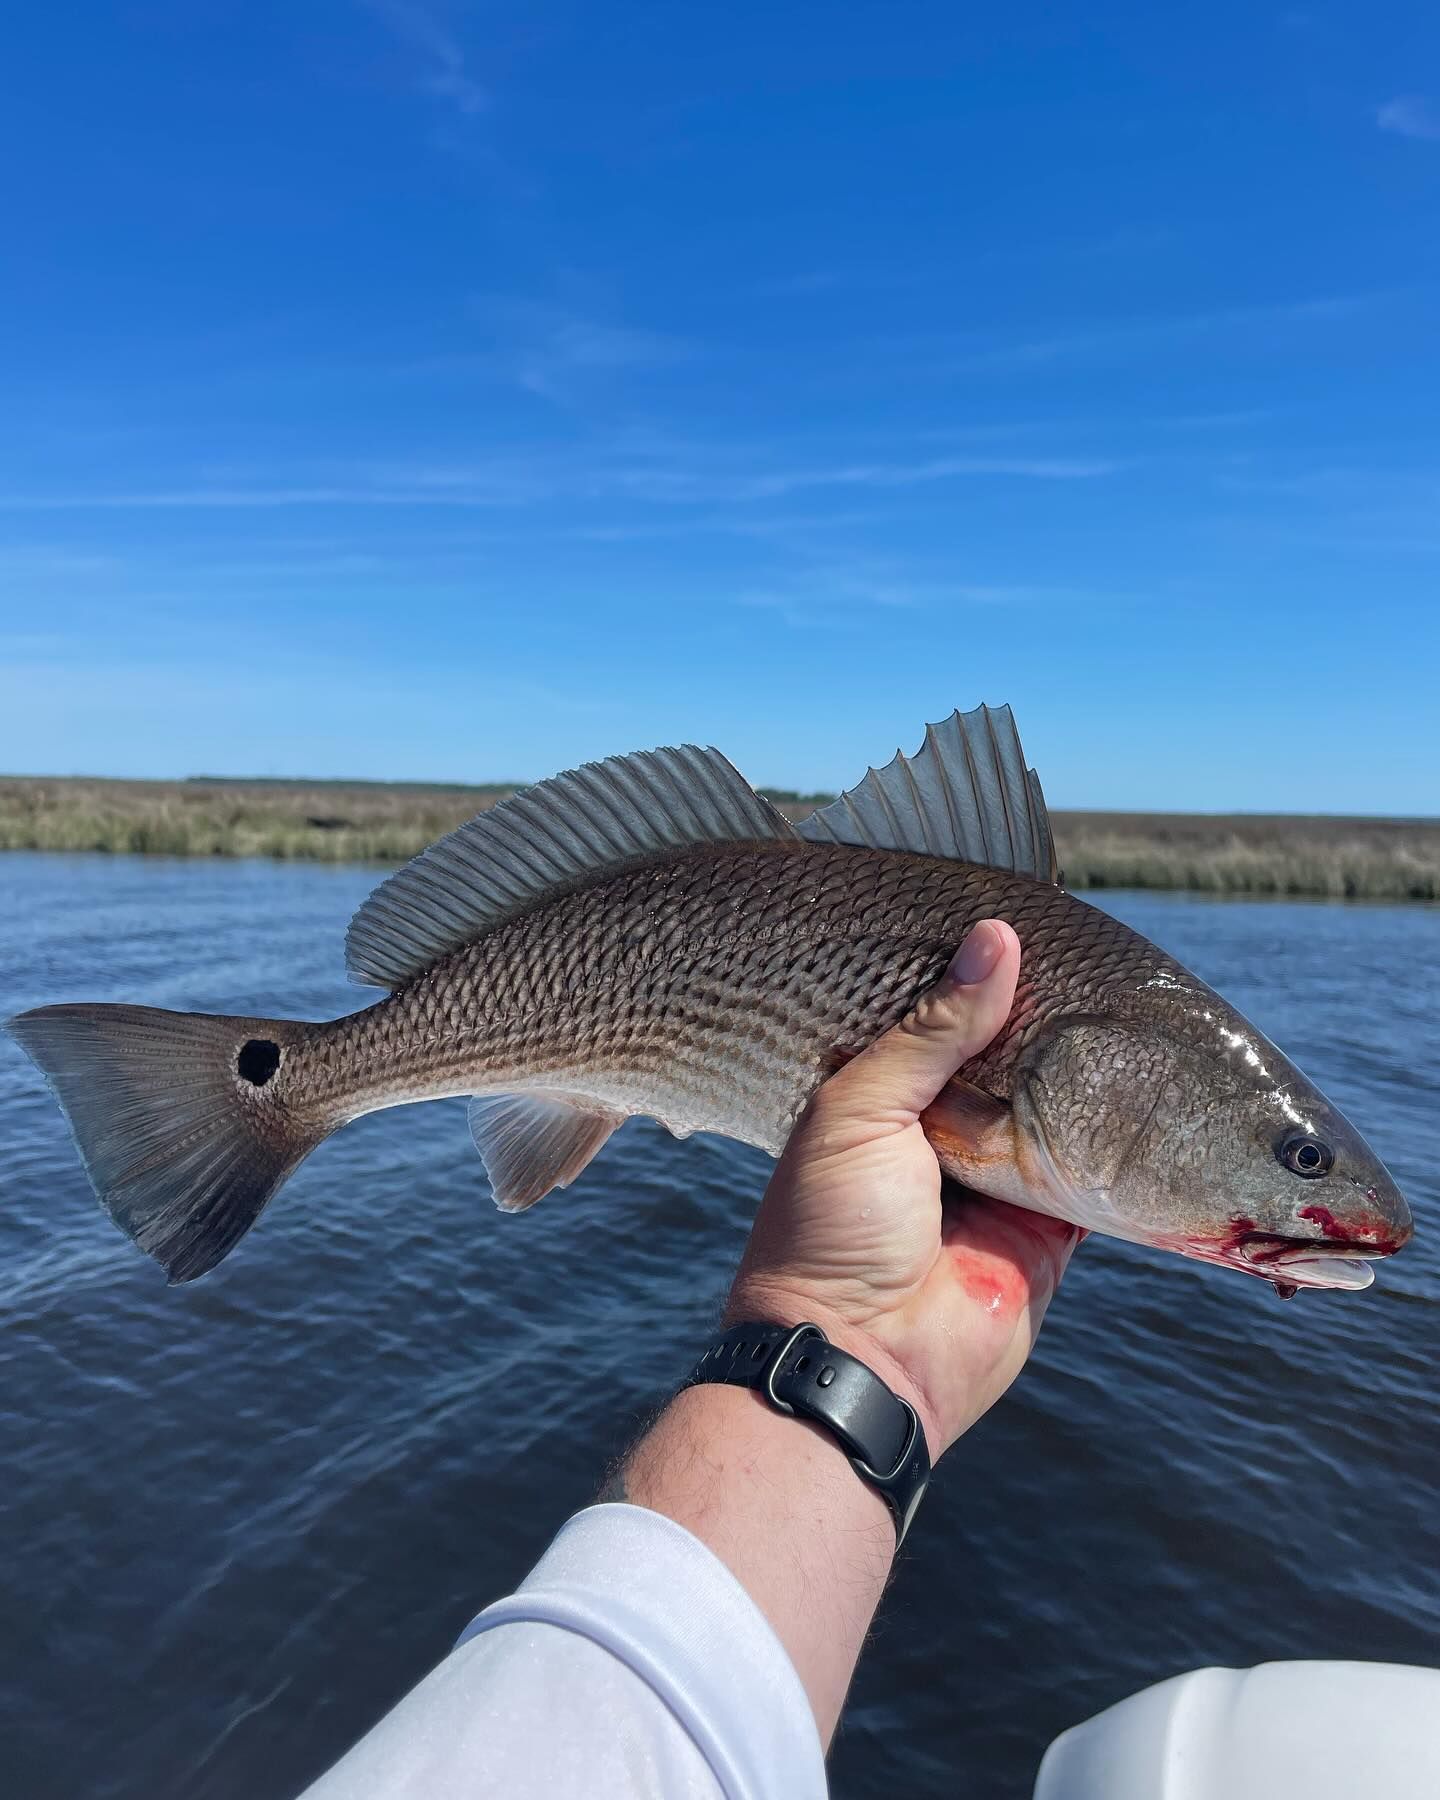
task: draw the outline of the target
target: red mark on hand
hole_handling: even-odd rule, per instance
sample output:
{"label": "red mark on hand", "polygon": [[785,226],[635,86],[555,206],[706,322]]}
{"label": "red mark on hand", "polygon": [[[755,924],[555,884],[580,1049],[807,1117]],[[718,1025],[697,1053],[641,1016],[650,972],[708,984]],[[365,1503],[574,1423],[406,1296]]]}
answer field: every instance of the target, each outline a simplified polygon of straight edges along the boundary
{"label": "red mark on hand", "polygon": [[992,1314],[998,1313],[1007,1300],[1004,1285],[999,1282],[967,1273],[962,1267],[961,1272],[961,1282],[968,1296],[986,1312]]}

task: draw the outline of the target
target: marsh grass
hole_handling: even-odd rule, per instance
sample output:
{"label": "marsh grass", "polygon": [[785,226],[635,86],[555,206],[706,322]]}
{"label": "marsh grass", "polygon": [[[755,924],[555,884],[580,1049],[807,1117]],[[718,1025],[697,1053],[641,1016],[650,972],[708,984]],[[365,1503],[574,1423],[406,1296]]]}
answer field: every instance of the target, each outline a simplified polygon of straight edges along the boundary
{"label": "marsh grass", "polygon": [[189,856],[266,857],[312,860],[400,862],[513,788],[449,789],[381,785],[184,782],[129,782],[94,779],[0,778],[0,848]]}
{"label": "marsh grass", "polygon": [[[85,778],[0,778],[0,849],[398,863],[515,789],[503,783],[477,787],[366,783],[242,782],[198,779],[180,782],[131,782]],[[1440,820],[1075,813],[1054,814],[1057,843],[1068,886],[1075,889],[1133,887],[1218,893],[1432,901],[1440,899]],[[769,790],[787,812],[798,819],[826,797]]]}
{"label": "marsh grass", "polygon": [[1057,846],[1067,885],[1073,888],[1135,888],[1176,889],[1221,894],[1427,901],[1440,900],[1440,820],[1399,820],[1313,816],[1104,814],[1059,812],[1053,818]]}

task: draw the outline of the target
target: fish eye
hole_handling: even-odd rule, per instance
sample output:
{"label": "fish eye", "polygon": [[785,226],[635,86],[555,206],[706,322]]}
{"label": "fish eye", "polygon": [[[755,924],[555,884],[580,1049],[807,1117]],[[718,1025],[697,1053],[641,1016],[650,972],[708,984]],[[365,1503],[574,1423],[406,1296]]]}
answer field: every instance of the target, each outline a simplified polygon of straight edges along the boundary
{"label": "fish eye", "polygon": [[1277,1148],[1277,1156],[1286,1167],[1299,1176],[1307,1178],[1318,1178],[1328,1173],[1333,1166],[1334,1154],[1330,1147],[1320,1139],[1307,1134],[1295,1134],[1283,1140]]}

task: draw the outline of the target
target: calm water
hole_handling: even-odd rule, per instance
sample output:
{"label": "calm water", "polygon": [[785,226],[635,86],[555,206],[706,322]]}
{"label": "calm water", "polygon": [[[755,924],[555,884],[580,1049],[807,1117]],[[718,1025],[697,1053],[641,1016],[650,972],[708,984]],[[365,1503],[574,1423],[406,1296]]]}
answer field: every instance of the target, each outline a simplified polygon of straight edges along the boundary
{"label": "calm water", "polygon": [[[513,1220],[495,1214],[457,1102],[367,1117],[320,1149],[230,1261],[200,1285],[171,1291],[97,1211],[57,1111],[19,1051],[0,1039],[0,1757],[15,1800],[283,1800],[328,1763],[436,1659],[475,1610],[516,1583],[568,1511],[581,1505],[653,1390],[629,1353],[638,1328],[650,1335],[656,1379],[681,1370],[713,1318],[769,1164],[757,1153],[632,1122],[571,1191]],[[1304,1295],[1287,1305],[1258,1283],[1095,1239],[1080,1254],[1019,1388],[949,1457],[928,1498],[861,1673],[832,1767],[837,1796],[1026,1796],[1041,1749],[1057,1730],[1150,1681],[1199,1664],[1335,1655],[1440,1663],[1440,1123],[1440,910],[1226,903],[1126,894],[1105,902],[1217,985],[1285,1046],[1365,1129],[1412,1199],[1422,1235],[1365,1296]],[[0,1015],[43,1001],[113,998],[219,1011],[328,1015],[360,1002],[340,970],[344,924],[375,878],[369,870],[12,856],[0,858]],[[582,1347],[594,1378],[577,1385],[565,1359]]]}

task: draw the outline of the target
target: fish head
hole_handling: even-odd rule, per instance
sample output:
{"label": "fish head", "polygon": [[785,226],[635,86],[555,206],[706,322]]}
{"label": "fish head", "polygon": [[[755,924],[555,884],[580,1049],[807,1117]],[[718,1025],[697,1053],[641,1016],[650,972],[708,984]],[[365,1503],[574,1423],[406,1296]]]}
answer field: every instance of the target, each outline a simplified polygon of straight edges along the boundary
{"label": "fish head", "polygon": [[1018,1068],[1014,1103],[1016,1146],[1027,1188],[1047,1193],[1046,1209],[1103,1232],[1179,1252],[1272,1281],[1284,1293],[1300,1287],[1363,1288],[1373,1280],[1372,1262],[1399,1249],[1413,1233],[1410,1209],[1381,1161],[1354,1127],[1281,1053],[1208,989],[1199,989],[1196,1005],[1060,1020]]}

